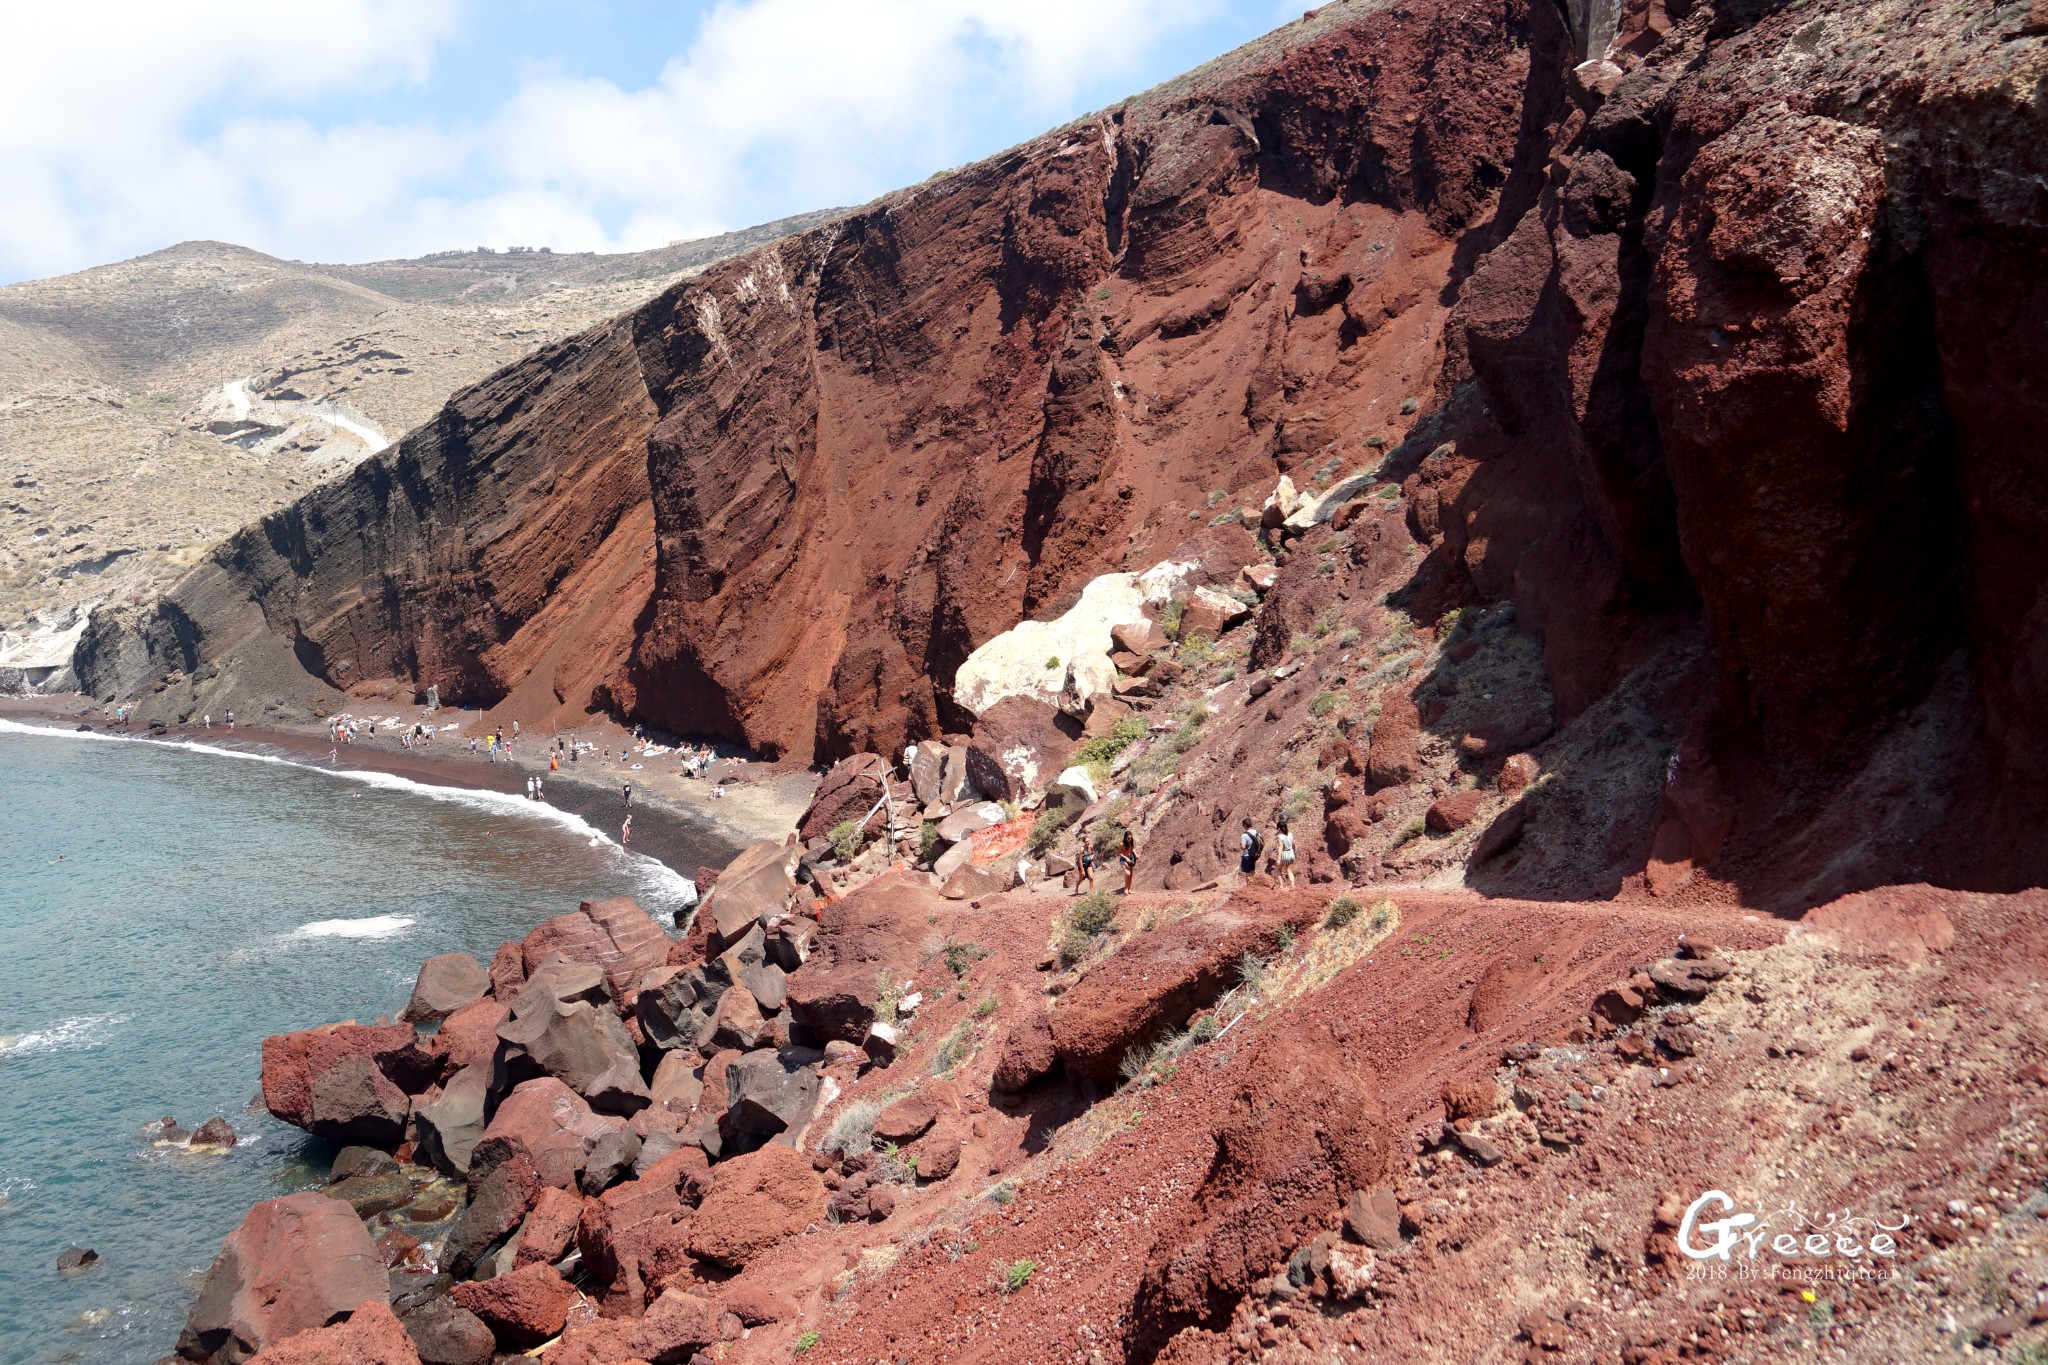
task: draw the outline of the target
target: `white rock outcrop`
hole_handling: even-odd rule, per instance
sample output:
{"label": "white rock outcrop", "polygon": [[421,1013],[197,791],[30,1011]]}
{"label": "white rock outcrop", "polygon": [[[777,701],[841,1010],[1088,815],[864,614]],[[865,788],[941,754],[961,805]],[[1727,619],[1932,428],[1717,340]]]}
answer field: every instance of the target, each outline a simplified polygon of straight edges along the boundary
{"label": "white rock outcrop", "polygon": [[1021,696],[1040,700],[1070,714],[1085,716],[1095,697],[1112,695],[1117,674],[1108,657],[1116,647],[1112,634],[1116,627],[1143,621],[1175,597],[1185,595],[1202,571],[1197,563],[1165,561],[1140,574],[1114,573],[1097,577],[1084,588],[1078,603],[1053,621],[1025,621],[982,644],[959,668],[952,687],[955,701],[977,715],[1007,697]]}

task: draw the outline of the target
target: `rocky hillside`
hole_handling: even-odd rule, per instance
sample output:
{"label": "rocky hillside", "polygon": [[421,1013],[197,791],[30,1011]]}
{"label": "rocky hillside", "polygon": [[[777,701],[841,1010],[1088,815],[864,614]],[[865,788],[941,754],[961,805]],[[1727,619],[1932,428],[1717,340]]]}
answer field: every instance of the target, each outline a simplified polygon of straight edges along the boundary
{"label": "rocky hillside", "polygon": [[79,604],[153,596],[225,536],[384,448],[427,418],[452,394],[548,342],[629,309],[704,265],[831,216],[817,213],[725,236],[632,254],[475,251],[347,267],[287,262],[223,243],[196,242],[75,275],[0,288],[0,458],[9,486],[0,510],[0,623],[61,624]]}
{"label": "rocky hillside", "polygon": [[[2037,721],[2042,640],[2036,338],[2023,323],[2037,276],[2039,119],[2026,94],[2045,60],[2027,8],[1661,3],[1623,11],[1615,45],[1592,60],[1550,6],[1509,3],[1450,22],[1435,9],[1341,2],[1187,77],[1005,154],[712,268],[616,324],[548,348],[459,397],[406,442],[229,540],[150,611],[104,614],[79,659],[99,695],[150,690],[163,714],[240,704],[302,714],[348,690],[423,692],[536,713],[597,707],[797,759],[828,758],[965,726],[952,678],[972,650],[1021,619],[1057,614],[1099,573],[1158,562],[1193,529],[1257,513],[1280,475],[1315,489],[1363,472],[1402,498],[1409,570],[1394,590],[1417,624],[1459,607],[1513,603],[1561,723],[1638,686],[1673,757],[1651,836],[1660,863],[1759,869],[1784,850],[1851,881],[1901,872],[1996,886],[2033,877],[2048,737]],[[1297,626],[1270,620],[1261,665]]]}

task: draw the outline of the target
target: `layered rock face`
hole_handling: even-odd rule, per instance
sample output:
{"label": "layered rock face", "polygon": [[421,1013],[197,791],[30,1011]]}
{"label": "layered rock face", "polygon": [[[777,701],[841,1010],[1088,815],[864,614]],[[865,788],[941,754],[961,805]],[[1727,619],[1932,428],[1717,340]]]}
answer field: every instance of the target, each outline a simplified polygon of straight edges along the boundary
{"label": "layered rock face", "polygon": [[[2031,97],[2046,59],[2023,5],[1969,15],[1919,3],[1874,26],[1865,6],[1732,0],[1559,8],[1510,0],[1483,12],[1339,2],[1197,73],[992,159],[718,266],[630,315],[492,377],[391,454],[235,538],[149,614],[101,613],[80,650],[81,677],[104,696],[170,677],[148,706],[177,711],[401,686],[537,718],[591,706],[809,761],[965,728],[951,686],[971,651],[1024,618],[1057,618],[1100,573],[1145,570],[1218,516],[1258,511],[1280,475],[1325,489],[1367,472],[1405,484],[1413,560],[1396,596],[1421,621],[1454,607],[1513,600],[1566,725],[1686,639],[1699,665],[1655,704],[1681,731],[1655,823],[1656,858],[1749,876],[1782,856],[1859,866],[1811,894],[1902,874],[1991,887],[2039,879],[2048,853],[2011,854],[2048,802],[2048,622],[2039,335],[2042,127]],[[1267,663],[1308,623],[1275,610],[1259,629]]]}

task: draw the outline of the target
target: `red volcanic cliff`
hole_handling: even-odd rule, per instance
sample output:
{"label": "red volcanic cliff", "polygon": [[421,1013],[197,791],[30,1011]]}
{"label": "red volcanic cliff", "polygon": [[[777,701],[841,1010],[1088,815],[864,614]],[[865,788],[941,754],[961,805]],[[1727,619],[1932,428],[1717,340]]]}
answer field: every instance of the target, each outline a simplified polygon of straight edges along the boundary
{"label": "red volcanic cliff", "polygon": [[[2048,785],[2048,456],[2042,440],[2043,128],[2032,95],[2045,59],[2025,5],[1968,14],[1915,3],[1881,26],[1847,3],[1624,5],[1612,61],[1581,64],[1583,42],[1551,4],[1405,5],[1337,3],[1191,75],[1002,155],[720,265],[623,319],[492,376],[386,457],[237,536],[148,613],[103,613],[80,653],[81,676],[102,695],[168,677],[159,710],[396,686],[540,716],[598,707],[796,759],[824,759],[959,727],[949,683],[971,649],[1023,618],[1056,614],[1094,574],[1155,563],[1215,516],[1259,504],[1282,472],[1301,482],[1378,465],[1407,491],[1406,546],[1387,541],[1378,574],[1414,553],[1395,596],[1422,623],[1451,607],[1512,600],[1566,724],[1655,664],[1663,681],[1649,706],[1678,737],[1642,857],[1754,876],[1777,860],[1854,864],[1830,889],[1898,874],[2006,886],[2048,875],[2036,830]],[[1314,586],[1268,601],[1255,662],[1269,662],[1317,611]]]}

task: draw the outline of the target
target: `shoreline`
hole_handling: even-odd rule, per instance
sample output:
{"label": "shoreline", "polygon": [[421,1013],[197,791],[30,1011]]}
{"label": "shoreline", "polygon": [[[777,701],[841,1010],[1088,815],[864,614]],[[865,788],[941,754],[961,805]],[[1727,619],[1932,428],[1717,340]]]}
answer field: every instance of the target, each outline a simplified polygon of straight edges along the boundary
{"label": "shoreline", "polygon": [[619,787],[628,779],[634,784],[631,851],[653,859],[696,884],[701,868],[721,869],[753,840],[784,837],[794,827],[816,782],[812,774],[766,769],[763,777],[730,785],[725,799],[693,798],[692,787],[708,793],[714,783],[651,769],[587,759],[548,773],[544,756],[555,735],[523,735],[527,752],[494,763],[468,751],[469,730],[488,728],[482,713],[442,710],[464,728],[440,735],[433,747],[401,748],[395,732],[337,747],[326,740],[324,728],[240,724],[235,731],[191,725],[125,729],[99,714],[100,707],[81,698],[0,698],[0,717],[65,733],[85,724],[95,733],[140,742],[177,743],[222,751],[255,753],[325,772],[373,771],[392,775],[424,786],[486,791],[520,797],[530,776],[543,776],[546,804],[585,820],[607,839],[617,844],[624,810]]}

